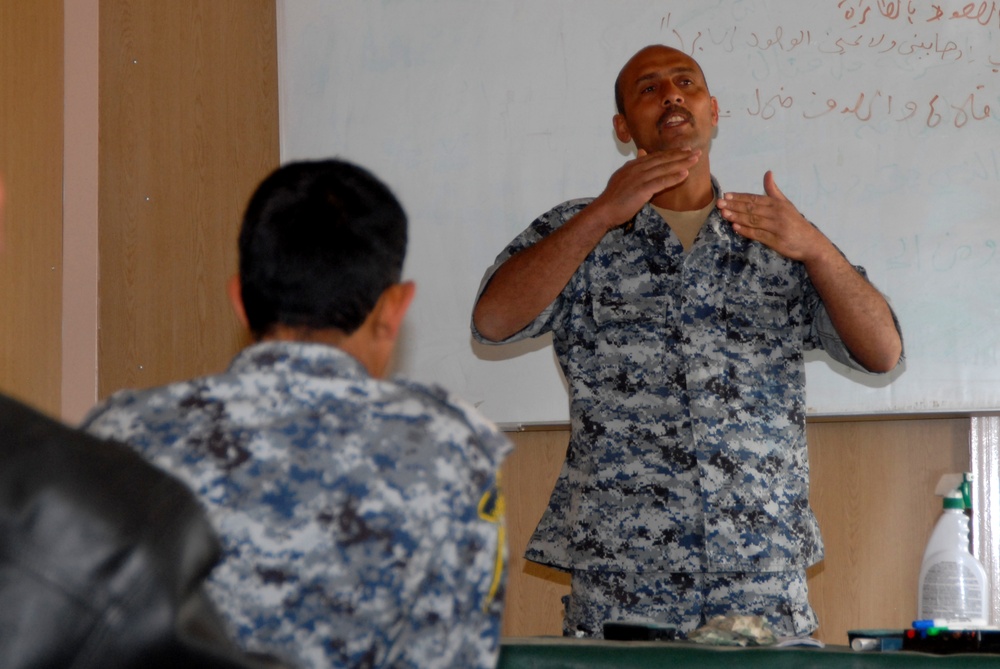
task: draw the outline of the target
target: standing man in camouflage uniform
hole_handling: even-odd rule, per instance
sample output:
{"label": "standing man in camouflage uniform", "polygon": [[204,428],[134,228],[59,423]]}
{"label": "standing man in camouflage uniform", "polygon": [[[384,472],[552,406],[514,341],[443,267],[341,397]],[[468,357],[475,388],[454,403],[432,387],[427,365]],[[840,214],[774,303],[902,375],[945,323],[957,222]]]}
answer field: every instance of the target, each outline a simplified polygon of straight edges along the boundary
{"label": "standing man in camouflage uniform", "polygon": [[246,647],[282,655],[298,667],[493,667],[497,660],[504,572],[504,546],[496,470],[511,446],[494,425],[442,390],[383,380],[414,286],[400,281],[407,239],[405,214],[391,192],[371,174],[346,162],[324,161],[288,164],[267,177],[250,200],[239,239],[240,269],[229,295],[257,342],[237,355],[225,373],[149,390],[119,392],[89,415],[83,426],[95,435],[126,441],[159,465],[179,476],[198,493],[223,541],[226,555],[209,582],[212,597]]}
{"label": "standing man in camouflage uniform", "polygon": [[892,370],[903,355],[900,333],[886,300],[782,194],[769,171],[764,178],[764,194],[723,193],[711,175],[708,149],[720,114],[699,65],[684,53],[660,45],[641,49],[622,69],[615,86],[618,111],[613,120],[618,139],[636,144],[637,156],[615,172],[598,198],[567,201],[540,217],[501,253],[484,278],[473,316],[473,333],[479,341],[505,343],[552,331],[555,350],[570,387],[571,436],[566,459],[549,504],[528,546],[526,558],[572,572],[571,595],[566,599],[564,633],[600,637],[605,621],[638,619],[676,625],[683,636],[716,614],[739,613],[765,616],[780,634],[805,635],[818,626],[807,598],[805,568],[822,558],[821,535],[808,503],[803,350],[818,348],[853,368],[877,373]]}

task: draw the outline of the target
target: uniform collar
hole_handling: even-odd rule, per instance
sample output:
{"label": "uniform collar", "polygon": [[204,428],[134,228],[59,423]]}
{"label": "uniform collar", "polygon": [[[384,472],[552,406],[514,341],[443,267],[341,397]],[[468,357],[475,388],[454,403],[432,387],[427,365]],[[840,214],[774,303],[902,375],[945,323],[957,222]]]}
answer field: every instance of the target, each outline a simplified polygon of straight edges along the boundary
{"label": "uniform collar", "polygon": [[[623,228],[626,233],[633,231],[640,231],[647,234],[651,233],[662,234],[666,225],[651,204],[647,203],[643,207],[630,222],[625,224]],[[709,214],[706,224],[715,236],[728,237],[733,234],[730,227],[725,224],[717,207],[714,207]],[[722,191],[716,178],[712,176],[711,181],[715,199],[721,198]]]}
{"label": "uniform collar", "polygon": [[235,356],[228,370],[235,373],[257,371],[281,371],[301,373],[314,376],[335,377],[345,377],[359,379],[370,377],[368,372],[360,362],[342,350],[326,344],[306,342],[274,341],[262,341],[247,347]]}

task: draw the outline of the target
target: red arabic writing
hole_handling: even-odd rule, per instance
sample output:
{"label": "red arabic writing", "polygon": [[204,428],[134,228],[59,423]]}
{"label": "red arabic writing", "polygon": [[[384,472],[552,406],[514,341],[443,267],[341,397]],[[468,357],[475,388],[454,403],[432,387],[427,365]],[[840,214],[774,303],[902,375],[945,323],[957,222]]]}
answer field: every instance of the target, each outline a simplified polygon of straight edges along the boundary
{"label": "red arabic writing", "polygon": [[[785,93],[782,87],[775,93],[764,93],[758,87],[755,91],[755,105],[746,108],[747,114],[766,120],[773,118],[782,110],[801,108],[801,117],[807,119],[814,119],[830,114],[848,115],[861,122],[888,120],[898,122],[921,121],[931,128],[944,124],[950,124],[957,128],[961,128],[974,121],[983,121],[991,116],[991,106],[976,100],[976,91],[972,92],[958,105],[943,99],[940,94],[931,94],[925,99],[917,100],[896,96],[878,89],[866,92],[859,92],[856,96],[842,102],[830,97],[820,103],[814,93],[804,104],[798,104],[795,97]],[[985,86],[979,85],[975,89],[980,92]]]}
{"label": "red arabic writing", "polygon": [[973,21],[983,26],[992,26],[1000,28],[1000,9],[995,1],[967,2],[952,10],[947,3],[914,3],[914,0],[898,0],[894,1],[880,0],[840,0],[836,6],[842,10],[844,19],[853,27],[861,26],[876,18],[892,20],[904,20],[910,24],[955,20],[964,20]]}

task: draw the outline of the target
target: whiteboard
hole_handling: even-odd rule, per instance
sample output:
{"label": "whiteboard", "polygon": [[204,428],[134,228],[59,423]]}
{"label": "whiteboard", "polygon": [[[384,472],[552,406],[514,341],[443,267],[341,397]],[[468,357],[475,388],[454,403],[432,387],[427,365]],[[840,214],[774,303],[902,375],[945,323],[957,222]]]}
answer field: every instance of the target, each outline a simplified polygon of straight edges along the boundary
{"label": "whiteboard", "polygon": [[1000,72],[1000,10],[995,2],[899,0],[384,0],[278,0],[281,160],[335,156],[358,162],[391,184],[410,217],[411,243],[404,274],[418,285],[397,358],[399,374],[452,389],[497,422],[514,425],[568,421],[567,392],[548,340],[498,347],[475,345],[469,333],[470,312],[482,274],[505,245],[537,216],[562,200],[599,194],[612,172],[632,154],[613,137],[613,81],[624,61],[645,44],[662,43],[690,53],[701,63],[722,114],[711,152],[713,171],[724,190],[761,192],[764,171],[773,169],[780,187],[886,294],[904,326],[905,366],[886,376],[866,377],[811,353],[807,363],[807,404],[810,415],[958,412],[1000,409],[1000,195]]}

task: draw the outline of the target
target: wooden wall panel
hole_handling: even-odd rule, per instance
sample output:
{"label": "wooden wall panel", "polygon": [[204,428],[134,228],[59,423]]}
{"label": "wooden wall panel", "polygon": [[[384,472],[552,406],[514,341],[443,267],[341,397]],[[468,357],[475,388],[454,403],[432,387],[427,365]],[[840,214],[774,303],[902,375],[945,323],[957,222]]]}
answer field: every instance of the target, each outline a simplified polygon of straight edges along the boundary
{"label": "wooden wall panel", "polygon": [[276,25],[275,0],[174,0],[165,3],[136,0],[102,0],[100,7],[100,149],[99,188],[100,316],[98,393],[101,398],[122,387],[144,387],[220,370],[246,341],[225,296],[225,283],[236,270],[236,237],[243,208],[255,185],[279,163]]}
{"label": "wooden wall panel", "polygon": [[532,533],[546,507],[565,455],[569,437],[568,429],[508,433],[516,448],[505,462],[500,476],[506,501],[508,546],[509,550],[507,595],[501,634],[507,637],[561,635],[562,608],[561,597],[569,592],[569,574],[524,560],[523,554]]}
{"label": "wooden wall panel", "polygon": [[810,571],[810,599],[821,620],[820,638],[830,643],[847,644],[847,629],[908,627],[916,617],[919,569],[926,543],[941,510],[941,499],[933,494],[941,474],[969,469],[969,422],[967,418],[940,419],[814,423],[809,428],[811,471],[811,500],[822,529],[826,547],[826,559]]}
{"label": "wooden wall panel", "polygon": [[4,0],[0,5],[0,171],[6,183],[7,205],[4,248],[0,261],[0,391],[17,397],[53,415],[58,415],[60,399],[62,246],[63,0]]}
{"label": "wooden wall panel", "polygon": [[[940,499],[933,495],[940,474],[965,470],[969,463],[969,422],[967,418],[895,420],[810,421],[808,428],[811,466],[811,500],[825,539],[826,559],[809,571],[810,600],[822,624],[816,636],[829,644],[847,644],[847,629],[905,627],[915,618],[917,579],[925,543],[940,512]],[[517,448],[505,464],[502,476],[507,499],[510,562],[503,634],[508,637],[561,634],[561,596],[569,592],[567,575],[524,561],[521,556],[532,531],[545,507],[568,444],[568,430],[510,433]]]}

